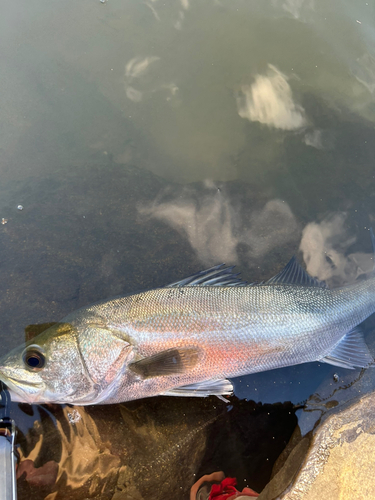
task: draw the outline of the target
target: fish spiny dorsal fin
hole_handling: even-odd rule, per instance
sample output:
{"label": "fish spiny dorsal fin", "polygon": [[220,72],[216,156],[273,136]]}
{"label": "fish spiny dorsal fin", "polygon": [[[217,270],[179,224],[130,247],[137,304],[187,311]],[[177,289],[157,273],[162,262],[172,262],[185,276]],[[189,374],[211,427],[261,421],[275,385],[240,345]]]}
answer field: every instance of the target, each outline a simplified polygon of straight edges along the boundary
{"label": "fish spiny dorsal fin", "polygon": [[312,287],[327,288],[326,283],[310,276],[302,267],[298,262],[295,256],[293,256],[284,269],[273,277],[266,281],[261,284],[291,284],[303,286]]}
{"label": "fish spiny dorsal fin", "polygon": [[166,287],[199,286],[229,286],[234,287],[243,286],[247,286],[247,282],[242,280],[238,277],[240,273],[232,273],[235,266],[225,267],[223,268],[224,264],[221,264],[197,273],[179,281],[167,285]]}

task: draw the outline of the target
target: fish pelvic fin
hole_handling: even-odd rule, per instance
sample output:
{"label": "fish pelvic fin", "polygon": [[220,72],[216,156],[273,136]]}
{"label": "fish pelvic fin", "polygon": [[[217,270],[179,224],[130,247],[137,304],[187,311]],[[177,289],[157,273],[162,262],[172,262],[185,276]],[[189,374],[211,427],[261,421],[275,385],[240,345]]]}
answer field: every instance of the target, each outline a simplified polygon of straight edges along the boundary
{"label": "fish pelvic fin", "polygon": [[207,397],[213,395],[226,402],[229,402],[222,396],[227,395],[231,395],[233,392],[233,385],[229,380],[225,379],[221,379],[219,380],[209,380],[189,385],[181,386],[167,391],[162,394],[168,396],[193,397]]}
{"label": "fish pelvic fin", "polygon": [[200,349],[195,347],[188,347],[184,348],[175,348],[169,349],[130,364],[128,368],[142,378],[145,379],[153,377],[181,374],[193,369],[196,365],[199,359]]}
{"label": "fish pelvic fin", "polygon": [[339,341],[328,355],[318,360],[326,363],[348,369],[365,368],[374,362],[374,360],[364,340],[362,329],[357,326],[349,332]]}

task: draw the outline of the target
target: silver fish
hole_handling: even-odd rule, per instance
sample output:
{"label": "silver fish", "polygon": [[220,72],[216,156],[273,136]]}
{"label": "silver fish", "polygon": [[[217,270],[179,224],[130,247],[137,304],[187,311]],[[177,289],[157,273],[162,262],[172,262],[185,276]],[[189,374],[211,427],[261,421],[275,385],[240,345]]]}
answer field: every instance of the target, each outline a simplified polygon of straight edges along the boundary
{"label": "silver fish", "polygon": [[10,389],[13,400],[31,403],[66,403],[83,405],[115,403],[158,395],[191,396],[223,395],[232,393],[232,384],[227,378],[313,361],[320,361],[346,368],[365,367],[373,362],[358,325],[375,311],[375,277],[333,290],[307,274],[293,257],[284,270],[266,282],[248,285],[233,274],[233,268],[215,267],[165,287],[106,301],[83,308],[71,314],[23,346],[15,349],[0,360],[0,378]]}

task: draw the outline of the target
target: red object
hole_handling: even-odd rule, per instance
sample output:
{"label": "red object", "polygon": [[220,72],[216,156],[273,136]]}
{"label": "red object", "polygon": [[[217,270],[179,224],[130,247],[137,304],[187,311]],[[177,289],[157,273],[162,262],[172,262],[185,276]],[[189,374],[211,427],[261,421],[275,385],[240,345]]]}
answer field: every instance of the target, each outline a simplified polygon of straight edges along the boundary
{"label": "red object", "polygon": [[54,461],[49,461],[39,468],[35,468],[33,461],[29,459],[25,459],[19,464],[17,468],[17,479],[18,479],[25,474],[25,478],[28,483],[33,486],[43,487],[44,486],[51,486],[55,484],[57,478],[59,465]]}
{"label": "red object", "polygon": [[244,488],[241,493],[234,487],[237,483],[236,478],[226,478],[219,484],[213,484],[211,490],[208,500],[233,500],[240,496],[257,497],[260,495],[249,488]]}

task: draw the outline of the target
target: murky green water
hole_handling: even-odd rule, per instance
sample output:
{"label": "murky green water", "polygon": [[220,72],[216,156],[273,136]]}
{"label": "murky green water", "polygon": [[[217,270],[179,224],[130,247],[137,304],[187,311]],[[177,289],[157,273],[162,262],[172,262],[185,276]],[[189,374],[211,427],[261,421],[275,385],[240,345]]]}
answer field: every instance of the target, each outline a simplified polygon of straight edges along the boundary
{"label": "murky green water", "polygon": [[[233,1],[80,1],[20,0],[2,5],[1,29],[0,200],[0,286],[1,301],[0,336],[3,353],[23,341],[27,325],[57,321],[79,307],[103,298],[167,284],[217,263],[236,264],[246,280],[261,280],[276,274],[295,252],[311,273],[333,285],[351,282],[373,266],[368,228],[374,225],[375,82],[375,5],[371,2],[307,0]],[[260,492],[269,479],[273,464],[296,426],[295,408],[318,389],[328,395],[337,386],[332,374],[337,373],[347,387],[358,375],[315,363],[249,376],[235,381],[236,394],[231,411],[217,399],[194,401],[158,399],[121,406],[79,409],[79,421],[71,408],[13,406],[13,415],[18,425],[21,456],[32,468],[19,479],[19,497],[59,498],[147,498],[151,490],[155,498],[185,498],[197,476],[222,469]],[[44,475],[32,470],[49,464]],[[371,320],[365,328],[370,340],[372,333]]]}

